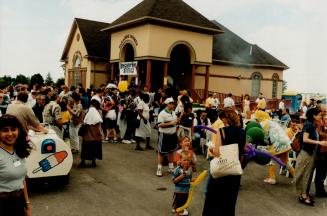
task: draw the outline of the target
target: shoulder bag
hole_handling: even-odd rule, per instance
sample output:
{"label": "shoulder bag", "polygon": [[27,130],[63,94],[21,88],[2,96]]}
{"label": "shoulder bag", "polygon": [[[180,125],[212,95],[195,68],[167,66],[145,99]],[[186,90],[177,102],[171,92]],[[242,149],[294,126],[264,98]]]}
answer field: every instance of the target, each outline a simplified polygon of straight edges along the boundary
{"label": "shoulder bag", "polygon": [[[230,175],[241,175],[244,173],[243,172],[239,158],[239,152],[238,145],[236,142],[235,144],[231,144],[225,145],[220,146],[220,156],[215,158],[211,160],[210,165],[210,172],[213,178],[217,178]],[[221,129],[220,132],[222,138],[222,142],[224,145],[224,138],[222,134]]]}

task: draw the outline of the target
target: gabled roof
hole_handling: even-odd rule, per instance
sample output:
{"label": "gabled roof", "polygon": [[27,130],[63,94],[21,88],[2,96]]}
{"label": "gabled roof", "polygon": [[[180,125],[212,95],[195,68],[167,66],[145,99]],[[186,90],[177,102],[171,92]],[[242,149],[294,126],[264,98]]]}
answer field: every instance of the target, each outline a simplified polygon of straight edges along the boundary
{"label": "gabled roof", "polygon": [[80,31],[81,37],[83,39],[87,52],[88,57],[94,58],[94,57],[98,58],[109,59],[110,45],[110,32],[106,31],[107,32],[99,31],[102,29],[111,25],[108,23],[101,22],[83,19],[79,18],[75,18],[74,22],[71,29],[70,34],[66,43],[61,59],[63,62],[66,58],[66,56],[70,46],[73,39],[74,33],[77,27]]}
{"label": "gabled roof", "polygon": [[221,24],[214,20],[215,21],[211,21],[225,32],[222,34],[218,34],[214,35],[213,42],[213,63],[218,63],[240,65],[255,67],[266,67],[275,68],[288,69],[288,66],[283,63],[273,56],[258,46],[254,44],[250,44],[234,33]]}
{"label": "gabled roof", "polygon": [[162,25],[167,25],[172,27],[185,28],[197,31],[202,31],[210,33],[216,33],[221,32],[221,29],[208,20],[208,19],[195,10],[190,6],[181,0],[145,0],[140,3],[124,14],[112,23],[111,26],[103,30],[111,29],[111,30],[129,27],[129,26],[133,25],[137,25],[145,23],[159,23]]}

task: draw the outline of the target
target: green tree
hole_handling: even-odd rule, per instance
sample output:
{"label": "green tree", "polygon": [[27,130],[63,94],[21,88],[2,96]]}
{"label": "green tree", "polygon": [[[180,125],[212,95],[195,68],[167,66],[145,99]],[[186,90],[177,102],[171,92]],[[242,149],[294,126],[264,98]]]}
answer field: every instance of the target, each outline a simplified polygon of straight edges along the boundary
{"label": "green tree", "polygon": [[63,84],[64,86],[65,82],[65,78],[60,78],[56,81],[55,86],[60,89]]}
{"label": "green tree", "polygon": [[45,83],[46,85],[50,85],[54,83],[52,78],[50,72],[48,72],[45,79]]}
{"label": "green tree", "polygon": [[3,89],[12,84],[13,84],[14,80],[14,79],[9,76],[2,76],[4,77],[0,77],[0,89]]}
{"label": "green tree", "polygon": [[282,92],[284,93],[287,89],[288,85],[287,87],[287,81],[283,80],[282,87]]}
{"label": "green tree", "polygon": [[34,86],[36,84],[40,86],[43,86],[44,84],[44,80],[41,74],[37,73],[39,74],[35,74],[31,77],[30,84],[32,86]]}
{"label": "green tree", "polygon": [[17,84],[21,83],[19,84],[29,84],[30,80],[29,78],[21,74],[20,74],[16,76],[15,83]]}

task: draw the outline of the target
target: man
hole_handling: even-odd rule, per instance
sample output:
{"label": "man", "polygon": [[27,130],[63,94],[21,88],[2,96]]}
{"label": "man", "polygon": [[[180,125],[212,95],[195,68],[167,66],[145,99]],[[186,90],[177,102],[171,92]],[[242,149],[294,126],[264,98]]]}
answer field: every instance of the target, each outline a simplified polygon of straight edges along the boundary
{"label": "man", "polygon": [[[327,193],[325,189],[324,188],[324,180],[326,179],[327,173],[327,147],[319,146],[319,148],[317,154],[315,163],[316,169],[316,173],[314,183],[315,181],[316,195],[322,197],[327,197]],[[327,140],[327,106],[325,105],[321,105],[320,110],[321,108],[322,120],[319,124],[318,128],[320,140]]]}
{"label": "man", "polygon": [[38,94],[36,97],[36,103],[33,107],[33,109],[32,107],[34,113],[39,120],[39,122],[43,123],[43,112],[45,105],[45,95],[41,94]]}
{"label": "man", "polygon": [[159,130],[158,139],[158,148],[157,146],[158,154],[158,163],[156,175],[159,177],[163,176],[162,171],[163,155],[168,153],[168,158],[169,166],[168,173],[172,173],[174,168],[173,161],[174,163],[174,152],[177,148],[177,133],[176,135],[177,129],[177,117],[174,111],[175,101],[170,97],[165,100],[166,107],[159,113],[158,118],[158,126]]}
{"label": "man", "polygon": [[229,92],[228,97],[225,98],[223,102],[224,104],[224,108],[231,107],[231,108],[235,108],[235,103],[233,99],[232,98],[232,94],[230,93]]}
{"label": "man", "polygon": [[212,109],[217,110],[219,109],[220,103],[217,93],[215,93],[213,94],[212,103]]}
{"label": "man", "polygon": [[45,106],[43,113],[43,119],[44,123],[48,123],[51,127],[56,133],[60,138],[63,138],[63,135],[61,130],[62,126],[61,119],[61,108],[59,105],[61,99],[58,94],[54,93],[56,92],[52,92],[50,93],[49,94],[50,98],[50,102]]}
{"label": "man", "polygon": [[265,111],[266,107],[266,101],[263,95],[263,93],[260,93],[259,96],[256,101],[257,105],[257,110],[260,110]]}
{"label": "man", "polygon": [[25,104],[27,102],[28,96],[27,92],[23,91],[20,91],[17,96],[17,100],[8,105],[7,112],[5,113],[13,115],[19,120],[23,127],[26,132],[27,133],[28,133],[30,126],[33,130],[48,133],[48,129],[42,126],[35,115],[32,109],[32,108]]}
{"label": "man", "polygon": [[207,109],[211,109],[212,107],[213,94],[211,92],[208,97],[205,101],[205,106]]}

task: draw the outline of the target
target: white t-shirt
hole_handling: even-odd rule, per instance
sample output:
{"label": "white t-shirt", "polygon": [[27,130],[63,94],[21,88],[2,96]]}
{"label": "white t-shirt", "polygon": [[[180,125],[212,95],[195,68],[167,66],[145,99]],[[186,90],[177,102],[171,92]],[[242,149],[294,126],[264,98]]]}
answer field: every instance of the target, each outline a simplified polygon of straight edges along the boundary
{"label": "white t-shirt", "polygon": [[[158,123],[165,123],[177,120],[177,117],[174,111],[171,111],[171,112],[166,109],[164,109],[159,113],[158,118]],[[176,126],[171,126],[173,127],[162,128],[164,127],[159,127],[159,132],[161,132],[167,134],[172,134],[176,133]]]}
{"label": "white t-shirt", "polygon": [[224,99],[224,108],[229,107],[233,107],[235,105],[234,100],[230,97],[228,97]]}
{"label": "white t-shirt", "polygon": [[137,107],[138,110],[143,110],[142,113],[143,117],[147,120],[149,120],[150,116],[150,111],[149,107],[145,102],[141,100],[138,104]]}
{"label": "white t-shirt", "polygon": [[217,98],[212,98],[211,103],[213,108],[218,108],[218,107],[220,103],[219,99]]}
{"label": "white t-shirt", "polygon": [[279,106],[278,106],[280,110],[284,110],[285,109],[285,105],[283,101],[280,101],[279,104]]}

